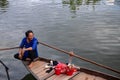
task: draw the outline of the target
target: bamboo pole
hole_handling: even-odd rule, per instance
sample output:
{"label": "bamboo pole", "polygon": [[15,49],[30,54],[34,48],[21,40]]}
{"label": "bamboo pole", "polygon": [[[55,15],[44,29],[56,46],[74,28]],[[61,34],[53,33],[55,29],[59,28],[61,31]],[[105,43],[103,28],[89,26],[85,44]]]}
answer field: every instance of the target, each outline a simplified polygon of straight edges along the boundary
{"label": "bamboo pole", "polygon": [[18,47],[12,47],[10,48],[1,48],[0,51],[8,50],[20,48]]}
{"label": "bamboo pole", "polygon": [[42,42],[38,42],[41,44],[48,47],[56,50],[67,54],[82,60],[93,64],[106,69],[110,70],[119,74],[120,74],[120,71],[113,69],[110,67],[106,66],[102,64],[97,63],[94,61],[88,59],[75,54],[73,54],[70,52],[64,50],[56,47],[54,46],[52,46]]}

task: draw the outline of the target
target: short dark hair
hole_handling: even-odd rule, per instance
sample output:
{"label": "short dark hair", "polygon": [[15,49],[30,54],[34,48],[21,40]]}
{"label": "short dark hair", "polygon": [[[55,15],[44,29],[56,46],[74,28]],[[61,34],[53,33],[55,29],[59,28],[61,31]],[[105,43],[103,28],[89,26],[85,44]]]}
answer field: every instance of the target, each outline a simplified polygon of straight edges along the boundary
{"label": "short dark hair", "polygon": [[29,30],[25,32],[25,36],[28,37],[29,35],[29,33],[33,33],[33,31],[31,30]]}

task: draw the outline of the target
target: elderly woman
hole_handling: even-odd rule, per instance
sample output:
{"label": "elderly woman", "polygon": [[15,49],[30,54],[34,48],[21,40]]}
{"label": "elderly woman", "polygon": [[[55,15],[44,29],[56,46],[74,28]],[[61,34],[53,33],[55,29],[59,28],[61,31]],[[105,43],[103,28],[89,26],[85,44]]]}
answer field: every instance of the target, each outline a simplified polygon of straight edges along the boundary
{"label": "elderly woman", "polygon": [[19,50],[18,54],[15,55],[15,59],[17,56],[18,59],[25,60],[29,60],[31,62],[29,66],[30,69],[33,65],[34,58],[35,60],[38,56],[38,54],[37,47],[38,41],[34,36],[34,34],[32,30],[28,30],[25,34],[26,37],[23,38],[21,43],[19,47],[20,47]]}

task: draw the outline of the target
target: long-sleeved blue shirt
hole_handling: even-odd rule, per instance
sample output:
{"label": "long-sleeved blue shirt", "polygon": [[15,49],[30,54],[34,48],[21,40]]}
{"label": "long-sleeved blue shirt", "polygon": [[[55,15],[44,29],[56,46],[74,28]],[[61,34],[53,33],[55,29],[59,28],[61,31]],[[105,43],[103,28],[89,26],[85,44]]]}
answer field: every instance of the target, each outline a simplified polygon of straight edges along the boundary
{"label": "long-sleeved blue shirt", "polygon": [[[32,47],[32,50],[36,51],[35,52],[36,57],[38,57],[38,52],[37,48],[38,40],[34,37],[28,44],[27,39],[26,37],[24,38],[23,39],[19,47],[21,48],[25,48],[23,47],[27,48]],[[25,51],[23,58],[27,58],[28,56],[28,52],[30,51]]]}

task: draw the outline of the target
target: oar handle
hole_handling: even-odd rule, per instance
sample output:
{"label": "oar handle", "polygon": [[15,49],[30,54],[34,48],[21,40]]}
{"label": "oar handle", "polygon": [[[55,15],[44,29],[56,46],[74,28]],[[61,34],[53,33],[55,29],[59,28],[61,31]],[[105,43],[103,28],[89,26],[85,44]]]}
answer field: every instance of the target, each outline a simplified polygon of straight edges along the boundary
{"label": "oar handle", "polygon": [[78,55],[74,54],[73,54],[70,52],[64,50],[56,47],[54,46],[52,46],[42,42],[38,42],[43,45],[51,48],[64,53],[71,55],[77,58],[85,61],[93,64],[101,67],[112,71],[117,73],[120,74],[120,71],[113,69],[110,67],[106,66],[102,64],[96,63],[95,61],[89,60]]}

